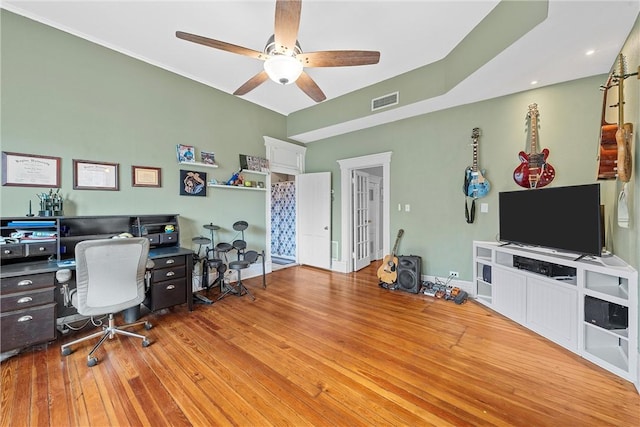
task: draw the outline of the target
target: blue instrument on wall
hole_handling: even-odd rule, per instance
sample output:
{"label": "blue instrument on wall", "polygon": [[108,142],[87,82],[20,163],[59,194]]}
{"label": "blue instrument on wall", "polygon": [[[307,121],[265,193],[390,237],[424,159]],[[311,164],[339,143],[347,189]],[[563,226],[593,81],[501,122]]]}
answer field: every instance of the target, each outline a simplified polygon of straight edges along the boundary
{"label": "blue instrument on wall", "polygon": [[473,162],[472,166],[467,167],[465,171],[465,178],[463,188],[465,195],[474,199],[483,197],[490,191],[490,183],[484,176],[485,171],[478,168],[478,154],[477,156],[478,141],[480,134],[480,129],[476,127],[472,132]]}

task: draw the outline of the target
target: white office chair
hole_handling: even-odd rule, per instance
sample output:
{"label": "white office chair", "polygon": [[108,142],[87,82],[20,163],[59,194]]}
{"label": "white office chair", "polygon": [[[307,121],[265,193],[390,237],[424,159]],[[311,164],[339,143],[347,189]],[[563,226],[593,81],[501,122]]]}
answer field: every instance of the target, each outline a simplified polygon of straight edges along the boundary
{"label": "white office chair", "polygon": [[[142,339],[142,346],[147,347],[150,343],[146,336],[121,329],[144,324],[147,330],[151,328],[151,323],[143,321],[116,327],[114,323],[114,314],[129,308],[140,306],[145,297],[147,270],[153,267],[152,261],[148,260],[149,242],[147,238],[124,238],[120,239],[108,239],[88,240],[78,243],[75,248],[76,270],[76,288],[68,292],[68,287],[63,285],[63,290],[66,291],[65,300],[70,302],[82,316],[101,316],[108,315],[108,326],[103,326],[103,330],[61,346],[61,351],[64,356],[71,354],[71,346],[83,341],[102,336],[98,342],[88,354],[87,363],[89,367],[96,365],[98,361],[93,355],[107,338],[113,338],[116,334],[120,334]],[[67,282],[72,274],[67,270],[59,270],[56,276],[60,282]]]}

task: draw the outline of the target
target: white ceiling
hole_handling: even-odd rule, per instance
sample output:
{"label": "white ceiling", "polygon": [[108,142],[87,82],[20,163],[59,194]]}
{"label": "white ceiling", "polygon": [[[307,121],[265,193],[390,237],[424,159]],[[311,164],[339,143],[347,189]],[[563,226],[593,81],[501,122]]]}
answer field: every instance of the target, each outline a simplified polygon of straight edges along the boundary
{"label": "white ceiling", "polygon": [[[262,61],[176,39],[177,29],[261,51],[273,31],[275,0],[232,1],[41,1],[3,0],[1,6],[6,9],[171,71],[230,94],[261,69]],[[333,68],[311,68],[305,69],[324,92],[329,100],[441,59],[497,5],[497,0],[440,1],[354,0],[303,0],[299,38],[303,51],[334,50],[377,50],[381,52],[380,64],[366,66]],[[452,90],[440,100],[442,105],[451,106],[529,89],[531,80],[537,80],[539,85],[546,85],[609,72],[640,10],[640,1],[549,0],[549,18],[468,78],[460,87],[472,87],[476,90]],[[315,105],[296,85],[281,86],[269,80],[242,98],[285,115]],[[584,55],[590,49],[596,51],[592,56]]]}

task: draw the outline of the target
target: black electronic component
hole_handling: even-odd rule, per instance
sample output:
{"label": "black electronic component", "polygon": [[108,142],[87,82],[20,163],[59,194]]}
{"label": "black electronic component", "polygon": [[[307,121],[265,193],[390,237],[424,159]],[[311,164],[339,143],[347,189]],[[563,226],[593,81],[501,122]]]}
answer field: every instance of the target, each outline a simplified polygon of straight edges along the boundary
{"label": "black electronic component", "polygon": [[585,321],[605,329],[626,329],[628,326],[628,307],[620,305],[593,297],[586,295],[584,302]]}
{"label": "black electronic component", "polygon": [[550,277],[576,277],[576,268],[565,266],[552,263],[515,255],[513,257],[513,267],[520,269],[529,271]]}

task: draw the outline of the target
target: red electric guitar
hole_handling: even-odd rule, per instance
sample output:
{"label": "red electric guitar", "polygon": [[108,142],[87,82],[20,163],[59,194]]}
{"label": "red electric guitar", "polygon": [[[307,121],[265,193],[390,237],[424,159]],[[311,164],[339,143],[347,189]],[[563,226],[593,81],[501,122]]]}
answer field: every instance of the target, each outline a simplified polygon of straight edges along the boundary
{"label": "red electric guitar", "polygon": [[527,154],[523,150],[519,154],[521,164],[514,170],[513,177],[516,183],[525,188],[540,188],[549,184],[555,178],[555,170],[550,164],[546,162],[550,151],[546,148],[539,153],[537,150],[537,119],[538,115],[537,104],[530,104],[527,116],[530,122],[531,142],[531,152]]}

